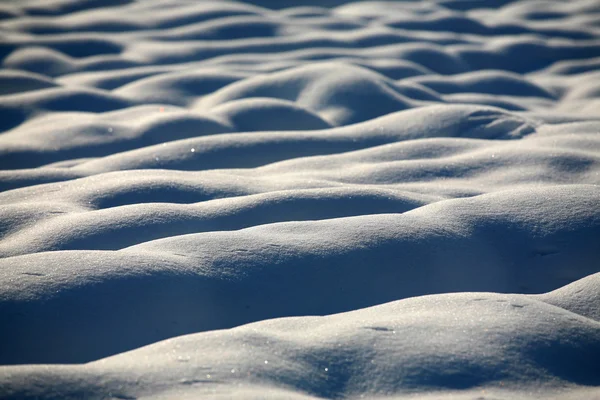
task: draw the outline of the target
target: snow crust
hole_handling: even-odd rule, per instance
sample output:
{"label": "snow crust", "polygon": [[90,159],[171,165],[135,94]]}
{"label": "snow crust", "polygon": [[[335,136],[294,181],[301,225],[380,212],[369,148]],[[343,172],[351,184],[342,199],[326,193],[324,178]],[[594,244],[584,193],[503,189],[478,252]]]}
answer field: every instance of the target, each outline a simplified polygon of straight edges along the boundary
{"label": "snow crust", "polygon": [[341,1],[26,0],[0,3],[0,399],[102,398],[248,398],[591,399],[600,396],[600,9],[596,0],[515,0]]}

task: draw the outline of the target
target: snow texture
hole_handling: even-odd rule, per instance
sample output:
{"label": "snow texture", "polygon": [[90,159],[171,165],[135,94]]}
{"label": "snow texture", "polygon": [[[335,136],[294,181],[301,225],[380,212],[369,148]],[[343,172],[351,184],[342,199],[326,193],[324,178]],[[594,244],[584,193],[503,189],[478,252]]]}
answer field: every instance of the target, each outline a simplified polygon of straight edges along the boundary
{"label": "snow texture", "polygon": [[0,3],[0,398],[5,399],[340,399],[600,399],[600,5],[597,0],[460,0],[352,1],[16,0]]}

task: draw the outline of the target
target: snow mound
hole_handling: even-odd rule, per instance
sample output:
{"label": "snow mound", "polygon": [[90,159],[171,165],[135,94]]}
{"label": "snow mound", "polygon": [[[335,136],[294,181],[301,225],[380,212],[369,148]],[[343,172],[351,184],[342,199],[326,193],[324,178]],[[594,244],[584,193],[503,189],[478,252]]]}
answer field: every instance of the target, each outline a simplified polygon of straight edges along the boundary
{"label": "snow mound", "polygon": [[600,308],[597,300],[583,316],[572,309],[580,298],[597,298],[600,274],[595,274],[557,291],[541,296],[487,293],[462,293],[417,297],[350,312],[322,317],[304,317],[277,319],[255,323],[232,329],[177,337],[130,352],[83,365],[46,367],[42,366],[0,367],[4,394],[17,398],[51,398],[95,397],[132,398],[144,397],[161,398],[285,398],[309,399],[322,398],[398,396],[424,391],[433,392],[435,398],[514,397],[526,390],[529,396],[554,398],[568,387],[581,398],[593,396],[588,386],[600,384],[600,377],[597,372],[600,355],[600,323],[588,314],[600,315]]}

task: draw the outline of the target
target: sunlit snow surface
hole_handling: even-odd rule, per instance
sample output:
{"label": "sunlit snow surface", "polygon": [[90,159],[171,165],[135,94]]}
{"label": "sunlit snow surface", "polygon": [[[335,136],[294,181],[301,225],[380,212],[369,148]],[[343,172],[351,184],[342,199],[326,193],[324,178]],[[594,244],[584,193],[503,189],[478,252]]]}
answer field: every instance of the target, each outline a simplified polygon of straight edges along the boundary
{"label": "sunlit snow surface", "polygon": [[445,0],[378,2],[253,0],[249,2],[160,0],[17,0],[0,2],[0,365],[0,399],[388,398],[432,399],[600,399],[600,3],[596,0]]}

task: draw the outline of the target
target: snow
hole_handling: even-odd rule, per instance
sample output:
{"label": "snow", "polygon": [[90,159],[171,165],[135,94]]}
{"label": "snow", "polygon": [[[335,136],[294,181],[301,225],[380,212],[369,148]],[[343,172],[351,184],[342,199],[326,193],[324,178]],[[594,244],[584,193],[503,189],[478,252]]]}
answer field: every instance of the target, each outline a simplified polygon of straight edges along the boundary
{"label": "snow", "polygon": [[323,1],[25,0],[0,5],[0,398],[157,398],[244,398],[571,399],[600,397],[600,113],[600,8],[595,0],[440,0],[380,2]]}

